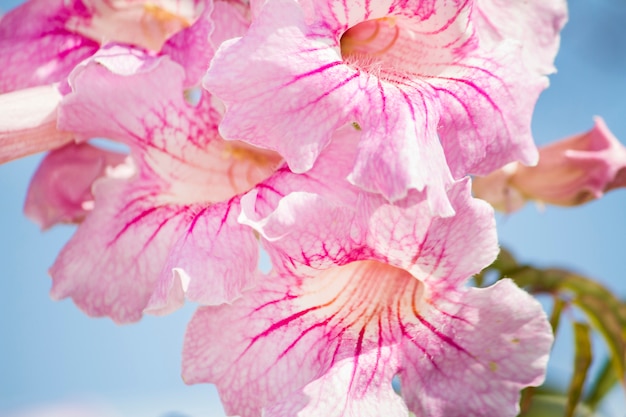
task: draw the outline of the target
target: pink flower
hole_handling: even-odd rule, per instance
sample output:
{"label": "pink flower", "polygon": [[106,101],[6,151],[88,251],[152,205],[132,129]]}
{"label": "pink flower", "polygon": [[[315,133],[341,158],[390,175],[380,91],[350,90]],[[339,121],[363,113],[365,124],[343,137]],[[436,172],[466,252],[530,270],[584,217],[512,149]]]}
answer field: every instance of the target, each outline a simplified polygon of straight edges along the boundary
{"label": "pink flower", "polygon": [[[432,217],[424,193],[410,192],[406,198],[391,206],[382,197],[356,191],[347,195],[341,190],[324,189],[319,192],[293,192],[276,199],[281,192],[280,178],[268,189],[258,189],[244,197],[242,220],[254,226],[265,239],[276,270],[231,305],[199,308],[188,328],[183,353],[183,376],[187,383],[209,382],[216,384],[228,415],[280,417],[297,416],[407,416],[408,410],[422,417],[515,416],[518,411],[519,389],[542,382],[552,338],[550,327],[539,304],[507,279],[488,289],[469,289],[462,286],[466,279],[494,259],[497,249],[493,213],[486,204],[471,198],[467,181],[452,185],[449,197],[457,214],[448,218]],[[340,153],[329,149],[312,169],[314,176],[320,167],[326,157]],[[400,378],[401,397],[393,393],[392,378]]]}
{"label": "pink flower", "polygon": [[206,2],[197,0],[147,2],[134,0],[30,0],[6,14],[0,21],[0,55],[5,63],[0,70],[0,92],[4,92],[62,81],[78,63],[95,53],[100,44],[111,42],[125,43],[167,53],[177,41],[176,37],[189,37],[188,30],[184,30],[197,20],[199,25],[191,31],[204,30],[207,39],[209,31],[201,28],[207,24],[200,16]]}
{"label": "pink flower", "polygon": [[609,130],[601,118],[597,117],[593,128],[588,132],[553,143],[541,148],[539,164],[533,168],[515,164],[496,171],[485,177],[476,178],[474,182],[474,192],[476,196],[485,199],[498,209],[507,212],[512,212],[522,207],[527,200],[563,206],[579,205],[601,197],[604,193],[613,189],[626,186],[626,149]]}
{"label": "pink flower", "polygon": [[272,175],[280,161],[276,155],[241,144],[223,141],[216,132],[220,116],[206,94],[195,107],[183,98],[184,69],[166,57],[152,57],[135,50],[115,47],[103,50],[70,76],[71,91],[60,106],[59,125],[61,129],[72,131],[82,140],[104,136],[129,145],[136,175],[100,177],[93,185],[93,207],[50,270],[53,279],[52,296],[58,298],[69,296],[90,315],[107,315],[119,322],[136,321],[147,307],[154,313],[166,313],[178,307],[185,298],[205,304],[219,304],[236,298],[242,289],[252,284],[258,261],[258,244],[252,230],[237,222],[240,195]]}
{"label": "pink flower", "polygon": [[224,43],[218,51],[204,80],[204,86],[227,103],[227,111],[219,130],[225,138],[241,140],[279,152],[295,172],[305,172],[310,169],[337,129],[348,124],[362,132],[358,155],[349,176],[351,182],[368,191],[379,192],[392,201],[402,199],[410,189],[427,190],[433,213],[451,215],[452,209],[445,192],[448,185],[469,173],[487,173],[515,159],[530,164],[536,162],[536,150],[531,139],[529,125],[534,102],[548,81],[537,71],[530,71],[521,63],[522,49],[516,39],[493,43],[476,36],[471,15],[472,2],[405,2],[338,0],[299,3],[292,0],[271,0],[266,3],[243,38]]}
{"label": "pink flower", "polygon": [[[9,12],[0,21],[0,56],[6,64],[0,67],[0,94],[0,109],[3,115],[0,121],[0,163],[59,147],[76,139],[71,131],[57,130],[57,105],[66,89],[66,77],[74,67],[97,51],[101,42],[122,41],[154,48],[163,55],[167,55],[186,68],[185,86],[197,85],[217,45],[210,42],[209,35],[213,25],[208,7],[202,1],[164,1],[160,6],[151,2],[122,0],[110,1],[96,0],[92,1],[32,0]],[[231,20],[235,13],[222,6],[212,21]],[[244,31],[242,23],[235,23],[226,33],[233,34]],[[165,25],[165,32],[159,35],[154,33],[155,26]],[[174,21],[180,23],[184,20],[185,24],[171,27],[168,22]],[[147,31],[143,37],[137,31]]]}

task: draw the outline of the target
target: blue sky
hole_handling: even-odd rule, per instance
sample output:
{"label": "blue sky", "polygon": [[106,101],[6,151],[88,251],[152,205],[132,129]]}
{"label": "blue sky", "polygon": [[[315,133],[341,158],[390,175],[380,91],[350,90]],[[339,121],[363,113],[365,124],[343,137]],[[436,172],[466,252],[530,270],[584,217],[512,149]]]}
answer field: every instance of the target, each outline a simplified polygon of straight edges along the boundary
{"label": "blue sky", "polygon": [[[70,301],[52,302],[48,296],[51,283],[46,271],[73,230],[65,225],[44,233],[22,216],[22,206],[29,179],[40,160],[40,155],[0,165],[0,259],[4,268],[0,283],[0,416],[11,415],[18,410],[33,406],[77,401],[109,405],[125,417],[164,416],[175,410],[189,416],[219,416],[221,412],[215,389],[207,385],[188,387],[180,380],[180,353],[185,325],[193,312],[193,305],[165,318],[147,317],[138,324],[127,326],[116,326],[108,319],[88,319]],[[570,5],[570,21],[563,33],[561,50],[557,60],[558,73],[551,77],[551,86],[541,97],[534,116],[533,131],[538,144],[542,144],[592,128],[594,114],[602,116],[616,136],[624,143],[626,137],[626,0],[571,0]],[[554,265],[569,268],[597,278],[626,299],[626,253],[623,241],[626,236],[626,191],[618,190],[600,200],[578,208],[568,209],[549,207],[542,211],[530,205],[518,213],[499,217],[499,230],[502,244],[512,249],[521,260],[545,266]],[[556,348],[549,370],[557,381],[564,381],[570,368],[568,341],[564,340]],[[608,417],[623,417],[623,395],[616,389],[606,410]],[[0,8],[6,10],[20,2],[0,0]]]}

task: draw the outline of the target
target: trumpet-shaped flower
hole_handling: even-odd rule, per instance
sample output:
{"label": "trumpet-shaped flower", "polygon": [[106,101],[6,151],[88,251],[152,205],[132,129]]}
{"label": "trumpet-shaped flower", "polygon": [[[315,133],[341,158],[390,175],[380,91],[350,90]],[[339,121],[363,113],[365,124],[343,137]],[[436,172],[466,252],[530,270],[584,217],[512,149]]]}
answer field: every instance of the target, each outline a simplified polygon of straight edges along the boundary
{"label": "trumpet-shaped flower", "polygon": [[[30,0],[11,11],[0,20],[0,55],[5,63],[0,70],[0,93],[24,88],[64,81],[67,76],[77,64],[95,53],[101,45],[108,43],[124,43],[171,55],[190,71],[189,84],[195,84],[204,70],[190,64],[194,61],[203,61],[203,65],[209,60],[213,51],[202,45],[207,43],[211,28],[209,3],[205,0],[160,1],[118,0]],[[185,43],[190,47],[181,54],[180,43]]]}
{"label": "trumpet-shaped flower", "polygon": [[[355,199],[339,194],[332,200],[330,190],[314,193],[293,192],[267,205],[280,190],[275,183],[270,190],[261,189],[244,197],[242,220],[254,226],[265,237],[276,268],[272,274],[231,305],[200,308],[188,327],[183,354],[183,376],[188,383],[215,382],[228,415],[247,417],[381,416],[407,416],[407,409],[418,415],[437,417],[511,417],[517,414],[520,388],[542,382],[552,338],[551,330],[539,303],[507,280],[485,289],[469,289],[462,286],[467,277],[494,260],[497,248],[492,212],[485,203],[470,198],[467,182],[452,185],[449,196],[457,215],[449,218],[433,217],[423,193],[413,192],[393,206],[379,196],[358,192],[349,194]],[[392,378],[400,378],[401,396],[393,392]],[[272,205],[275,211],[262,215]]]}
{"label": "trumpet-shaped flower", "polygon": [[[213,13],[207,2],[194,0],[152,2],[125,0],[108,1],[96,0],[49,1],[32,0],[11,11],[0,20],[0,56],[5,64],[0,69],[0,104],[4,116],[0,118],[0,163],[39,152],[52,150],[76,139],[72,132],[57,130],[57,105],[67,88],[66,79],[71,70],[97,51],[101,42],[125,42],[150,48],[163,55],[167,55],[186,69],[185,86],[195,86],[206,69],[206,65],[224,35],[209,36],[215,22],[219,22],[218,27],[225,27],[224,32],[233,36],[245,30],[245,22],[226,24],[222,21],[232,21],[236,15],[228,6],[222,6]],[[179,22],[172,27],[170,21]],[[163,33],[157,33],[162,25]],[[146,33],[140,37],[137,31]]]}
{"label": "trumpet-shaped flower", "polygon": [[474,184],[474,192],[476,196],[484,199],[501,211],[512,212],[520,208],[529,200],[562,206],[575,206],[599,198],[606,192],[619,187],[626,187],[626,149],[610,131],[602,119],[597,117],[594,126],[590,131],[561,140],[540,148],[540,160],[536,167],[527,167],[516,164],[511,164],[484,177],[476,177]]}
{"label": "trumpet-shaped flower", "polygon": [[345,0],[298,2],[291,0],[268,0],[242,39],[225,42],[218,51],[204,80],[205,87],[226,102],[227,111],[219,129],[225,138],[241,140],[280,152],[294,172],[307,172],[339,127],[350,125],[363,132],[354,166],[348,174],[351,182],[368,191],[379,192],[392,201],[402,199],[410,189],[426,190],[434,213],[451,216],[452,209],[445,192],[447,184],[470,173],[486,173],[513,160],[531,164],[536,162],[536,151],[530,135],[530,119],[534,102],[548,81],[537,71],[529,71],[522,61],[522,44],[516,40],[497,41],[480,39],[471,16],[472,2],[404,2]]}
{"label": "trumpet-shaped flower", "polygon": [[136,51],[116,47],[103,50],[70,76],[72,92],[65,97],[60,109],[59,124],[62,129],[74,132],[83,140],[95,137],[106,137],[129,145],[136,172],[133,176],[109,176],[98,179],[93,186],[93,207],[51,269],[53,281],[52,294],[55,298],[71,296],[79,306],[91,315],[107,315],[120,322],[137,320],[147,305],[153,313],[166,313],[181,304],[185,295],[192,300],[208,304],[217,304],[235,299],[241,290],[250,284],[257,266],[258,246],[252,230],[238,223],[239,194],[248,190],[272,175],[280,161],[277,155],[242,144],[222,141],[216,129],[221,115],[212,107],[209,95],[203,96],[197,106],[187,103],[183,95],[184,69],[166,57],[152,57]]}

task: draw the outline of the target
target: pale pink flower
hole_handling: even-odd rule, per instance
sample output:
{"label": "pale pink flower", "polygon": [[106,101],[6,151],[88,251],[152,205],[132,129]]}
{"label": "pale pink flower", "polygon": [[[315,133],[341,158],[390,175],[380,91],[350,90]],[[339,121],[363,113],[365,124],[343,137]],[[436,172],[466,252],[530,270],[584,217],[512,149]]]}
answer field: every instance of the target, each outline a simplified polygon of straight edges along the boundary
{"label": "pale pink flower", "polygon": [[120,322],[138,320],[146,306],[154,313],[166,313],[180,306],[184,297],[205,304],[217,304],[235,299],[241,290],[252,283],[258,260],[258,244],[253,231],[237,222],[240,193],[245,192],[272,175],[280,161],[276,155],[241,144],[223,141],[216,130],[220,115],[212,106],[206,93],[195,107],[183,98],[184,69],[166,57],[149,57],[138,51],[117,47],[103,50],[70,75],[72,92],[65,97],[60,109],[59,127],[76,133],[82,141],[93,137],[105,137],[129,145],[137,174],[131,177],[109,176],[98,179],[93,186],[94,205],[51,269],[53,281],[52,296],[58,298],[69,296],[90,315],[107,315]]}
{"label": "pale pink flower", "polygon": [[[101,44],[114,42],[140,46],[154,51],[167,53],[183,40],[189,41],[190,34],[185,32],[204,32],[204,39],[196,38],[206,44],[210,25],[200,14],[207,7],[206,1],[194,0],[163,0],[155,2],[127,0],[31,0],[6,13],[0,21],[0,55],[5,63],[0,69],[0,92],[4,92],[62,81],[77,64],[95,53]],[[195,48],[187,54],[205,54],[199,58],[207,62],[210,57],[203,52],[208,48]],[[197,72],[195,82],[201,73]]]}
{"label": "pale pink flower", "polygon": [[562,206],[570,206],[579,205],[601,197],[604,193],[616,188],[626,187],[626,147],[617,140],[600,117],[596,117],[594,126],[590,131],[561,140],[540,148],[540,160],[536,167],[526,167],[515,163],[494,172],[485,177],[476,177],[474,183],[474,192],[476,196],[490,202],[495,208],[507,212],[512,212],[522,207],[528,200]]}
{"label": "pale pink flower", "polygon": [[[518,413],[519,389],[542,383],[552,338],[551,330],[539,303],[507,279],[487,289],[469,289],[462,286],[466,279],[492,261],[498,251],[492,210],[485,204],[470,197],[468,181],[452,185],[449,197],[457,216],[447,218],[433,217],[423,193],[413,192],[393,206],[379,196],[355,191],[350,199],[337,190],[335,199],[322,196],[333,191],[289,193],[278,201],[270,215],[263,216],[268,200],[274,200],[280,178],[270,189],[260,189],[245,196],[243,220],[254,225],[265,238],[276,270],[231,305],[199,308],[188,327],[183,353],[183,377],[187,383],[209,382],[216,384],[228,415],[278,417],[407,416],[409,410],[419,416],[442,417],[512,417]],[[396,395],[392,388],[392,378],[399,378],[402,396]],[[338,154],[328,151],[320,156],[312,175],[327,156]]]}
{"label": "pale pink flower", "polygon": [[221,45],[204,80],[205,87],[226,102],[227,111],[219,129],[225,138],[241,140],[280,152],[294,172],[307,172],[337,129],[348,124],[362,132],[358,155],[349,176],[351,182],[368,191],[379,192],[392,201],[403,199],[409,189],[427,190],[431,207],[436,214],[451,215],[452,209],[445,192],[447,184],[470,173],[485,174],[513,160],[534,164],[537,156],[530,134],[530,118],[537,95],[547,84],[547,79],[537,71],[529,71],[522,61],[522,43],[514,39],[500,42],[484,41],[475,34],[471,16],[472,2],[404,2],[344,0],[327,0],[301,3],[291,0],[268,0],[259,12],[245,36]]}
{"label": "pale pink flower", "polygon": [[[32,154],[53,149],[75,140],[74,133],[57,129],[57,106],[67,88],[66,77],[74,67],[97,51],[100,43],[110,41],[126,41],[136,44],[145,43],[149,40],[125,32],[141,30],[141,25],[129,19],[124,10],[141,9],[148,14],[141,19],[142,24],[155,25],[165,24],[170,20],[182,19],[182,13],[203,14],[177,30],[167,32],[167,37],[161,40],[157,52],[168,56],[186,68],[185,86],[197,85],[217,45],[209,36],[213,28],[213,21],[232,20],[235,14],[222,6],[211,21],[211,9],[201,1],[165,1],[163,6],[143,1],[117,1],[112,2],[71,0],[32,0],[11,11],[0,20],[0,56],[5,64],[0,67],[0,93],[6,93],[0,95],[0,163]],[[236,30],[228,28],[227,33],[233,34],[243,32],[245,26],[241,23],[234,23]]]}

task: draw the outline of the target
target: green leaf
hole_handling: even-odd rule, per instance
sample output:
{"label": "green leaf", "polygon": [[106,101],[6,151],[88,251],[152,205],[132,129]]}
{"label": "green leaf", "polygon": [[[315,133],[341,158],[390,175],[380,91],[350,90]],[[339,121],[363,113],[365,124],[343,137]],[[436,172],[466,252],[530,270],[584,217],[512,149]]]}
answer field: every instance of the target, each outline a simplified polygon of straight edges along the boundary
{"label": "green leaf", "polygon": [[501,248],[497,258],[488,268],[495,269],[499,271],[504,274],[509,271],[516,269],[519,265],[515,258],[511,253],[511,252],[504,248]]}
{"label": "green leaf", "polygon": [[573,417],[577,406],[581,398],[584,385],[589,367],[592,361],[591,332],[590,328],[586,323],[574,322],[573,325],[574,329],[575,345],[574,372],[568,391],[568,395],[564,417]]}
{"label": "green leaf", "polygon": [[491,283],[485,281],[488,273],[493,271],[497,272],[498,276],[496,280],[502,279],[507,272],[518,268],[518,264],[514,257],[508,250],[501,248],[497,258],[494,262],[473,277],[475,287],[483,287],[486,285]]}
{"label": "green leaf", "polygon": [[[531,407],[524,413],[520,414],[520,416],[527,417],[551,417],[562,416],[566,407],[567,399],[564,395],[534,395]],[[595,413],[583,404],[579,404],[574,414],[574,417],[600,417],[600,415]]]}
{"label": "green leaf", "polygon": [[604,397],[618,381],[610,359],[605,359],[598,375],[594,381],[585,398],[585,402],[590,408],[595,409]]}
{"label": "green leaf", "polygon": [[565,306],[567,305],[565,301],[558,297],[554,297],[553,309],[550,318],[550,323],[554,334],[556,335],[559,327],[561,314]]}

